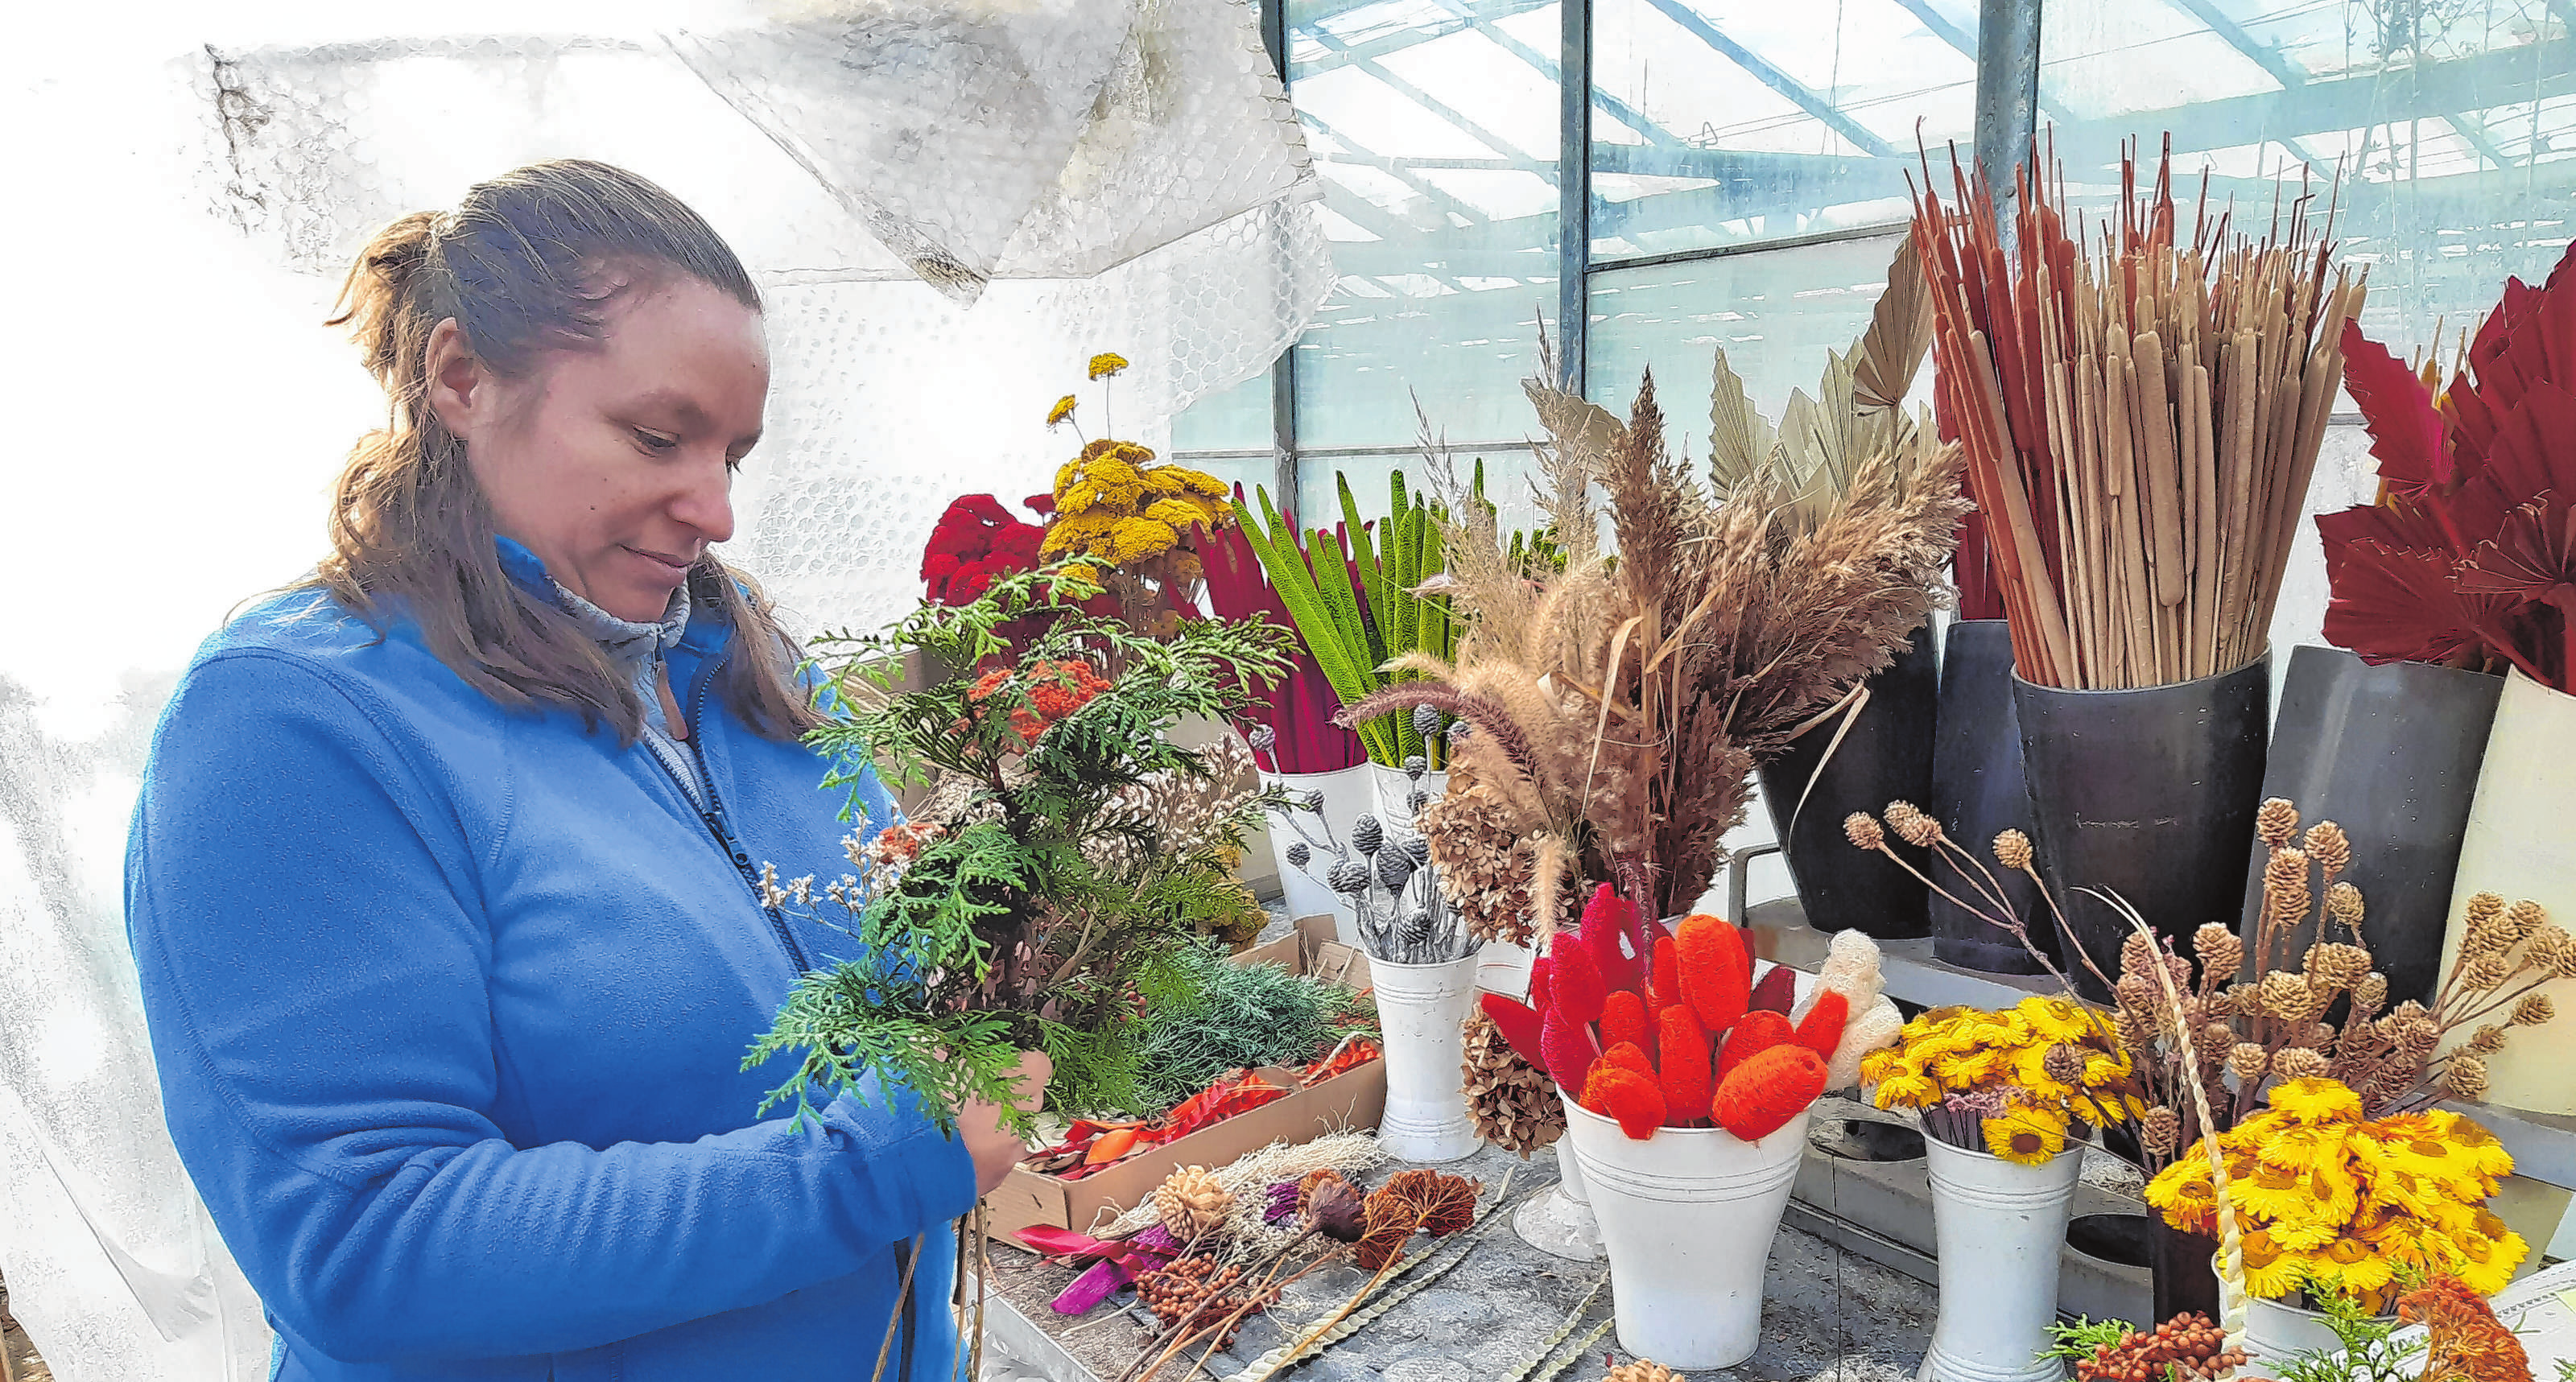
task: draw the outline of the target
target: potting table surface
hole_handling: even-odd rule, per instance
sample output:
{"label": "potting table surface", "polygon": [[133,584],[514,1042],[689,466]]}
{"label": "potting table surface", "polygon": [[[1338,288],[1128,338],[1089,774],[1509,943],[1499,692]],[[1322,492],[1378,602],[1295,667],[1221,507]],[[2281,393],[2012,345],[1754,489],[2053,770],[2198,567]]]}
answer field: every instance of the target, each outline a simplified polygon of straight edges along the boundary
{"label": "potting table surface", "polygon": [[[1542,1253],[1515,1235],[1509,1218],[1518,1203],[1555,1185],[1555,1152],[1541,1150],[1528,1163],[1489,1147],[1466,1160],[1435,1168],[1482,1180],[1489,1200],[1512,1171],[1507,1197],[1465,1245],[1450,1246],[1393,1287],[1438,1269],[1465,1248],[1455,1268],[1318,1357],[1277,1376],[1302,1382],[1479,1382],[1515,1377],[1606,1272],[1606,1264],[1571,1262]],[[1925,1284],[1784,1225],[1771,1250],[1760,1344],[1752,1358],[1732,1369],[1691,1375],[1783,1382],[1901,1382],[1914,1376],[1935,1321],[1936,1293]],[[1081,1317],[1058,1316],[1048,1304],[1076,1273],[998,1244],[994,1252],[994,1296],[1021,1317],[990,1329],[986,1375],[993,1382],[1112,1382],[1146,1347],[1153,1319],[1125,1292]],[[1161,1379],[1228,1377],[1344,1302],[1366,1277],[1355,1268],[1336,1264],[1290,1286],[1282,1303],[1246,1322],[1232,1349],[1210,1358],[1206,1374],[1187,1367],[1195,1352],[1164,1367]],[[1631,1361],[1612,1331],[1556,1377],[1556,1382],[1592,1382],[1605,1376],[1608,1359]],[[1611,1318],[1610,1293],[1605,1287],[1567,1341],[1569,1346]],[[1389,1166],[1359,1179],[1373,1187],[1398,1167]]]}

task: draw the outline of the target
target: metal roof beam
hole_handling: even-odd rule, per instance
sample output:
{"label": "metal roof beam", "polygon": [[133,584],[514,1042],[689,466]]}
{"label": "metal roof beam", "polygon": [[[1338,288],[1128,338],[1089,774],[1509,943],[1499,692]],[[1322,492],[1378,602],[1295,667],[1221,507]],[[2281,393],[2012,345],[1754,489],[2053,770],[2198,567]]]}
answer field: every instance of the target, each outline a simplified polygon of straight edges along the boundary
{"label": "metal roof beam", "polygon": [[1817,118],[1854,145],[1872,155],[1887,156],[1895,153],[1895,148],[1856,122],[1825,98],[1721,32],[1706,19],[1677,0],[1647,0],[1653,7],[1779,94]]}

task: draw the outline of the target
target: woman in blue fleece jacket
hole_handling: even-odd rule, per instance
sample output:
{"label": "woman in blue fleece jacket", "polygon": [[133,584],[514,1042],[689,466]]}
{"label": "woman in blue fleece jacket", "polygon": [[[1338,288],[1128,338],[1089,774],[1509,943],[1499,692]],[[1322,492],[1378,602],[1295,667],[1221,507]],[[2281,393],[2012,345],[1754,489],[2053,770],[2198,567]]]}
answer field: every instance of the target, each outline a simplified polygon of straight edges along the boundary
{"label": "woman in blue fleece jacket", "polygon": [[[196,1185],[279,1332],[277,1377],[296,1382],[414,1379],[801,1380],[951,1376],[952,1220],[999,1179],[1018,1150],[991,1108],[973,1108],[944,1136],[900,1090],[841,1097],[801,1126],[753,1114],[780,1071],[739,1067],[795,978],[848,938],[762,904],[753,881],[765,861],[787,876],[845,873],[840,795],[796,736],[817,721],[790,645],[751,585],[706,550],[730,535],[729,478],[760,432],[768,372],[757,290],[705,222],[656,186],[604,164],[564,162],[523,169],[474,188],[455,213],[412,215],[381,232],[351,274],[342,312],[392,399],[390,426],[361,442],[336,490],[328,556],[307,584],[239,615],[200,649],[160,723],[128,848],[128,919],[172,1135]],[[855,802],[879,826],[894,808],[871,776]]]}

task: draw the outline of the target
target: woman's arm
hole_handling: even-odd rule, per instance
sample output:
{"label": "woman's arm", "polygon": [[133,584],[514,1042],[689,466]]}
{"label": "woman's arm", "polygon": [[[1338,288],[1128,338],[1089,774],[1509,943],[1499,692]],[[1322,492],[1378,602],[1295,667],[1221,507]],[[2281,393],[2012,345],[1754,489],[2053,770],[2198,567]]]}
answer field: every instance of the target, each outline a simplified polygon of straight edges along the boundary
{"label": "woman's arm", "polygon": [[442,794],[421,783],[436,767],[381,727],[332,681],[288,656],[231,653],[190,672],[164,720],[128,847],[128,919],[173,1137],[218,1226],[268,1308],[301,1338],[338,1359],[467,1358],[578,1350],[766,1300],[855,1271],[869,1258],[972,1207],[977,1185],[968,1152],[916,1114],[839,1099],[800,1132],[778,1119],[688,1144],[512,1147],[484,1114],[496,1095],[484,918],[471,845]]}

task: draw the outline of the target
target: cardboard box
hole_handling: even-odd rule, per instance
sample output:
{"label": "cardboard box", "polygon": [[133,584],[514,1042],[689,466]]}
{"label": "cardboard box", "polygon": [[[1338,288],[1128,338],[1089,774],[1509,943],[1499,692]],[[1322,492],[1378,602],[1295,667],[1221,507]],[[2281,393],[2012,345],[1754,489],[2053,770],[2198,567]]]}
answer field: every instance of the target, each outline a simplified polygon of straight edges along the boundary
{"label": "cardboard box", "polygon": [[[1085,1179],[1067,1180],[1017,1167],[985,1201],[991,1237],[1016,1244],[1011,1235],[1020,1228],[1038,1224],[1088,1232],[1144,1199],[1177,1168],[1195,1165],[1215,1169],[1274,1142],[1301,1143],[1337,1130],[1373,1131],[1382,1115],[1387,1091],[1383,1059],[1370,1061],[1310,1088],[1297,1089],[1294,1069],[1268,1068],[1260,1073],[1293,1092],[1258,1108],[1129,1157]],[[1369,985],[1366,955],[1336,941],[1332,917],[1300,918],[1292,934],[1233,956],[1237,964],[1270,962],[1361,990]]]}

